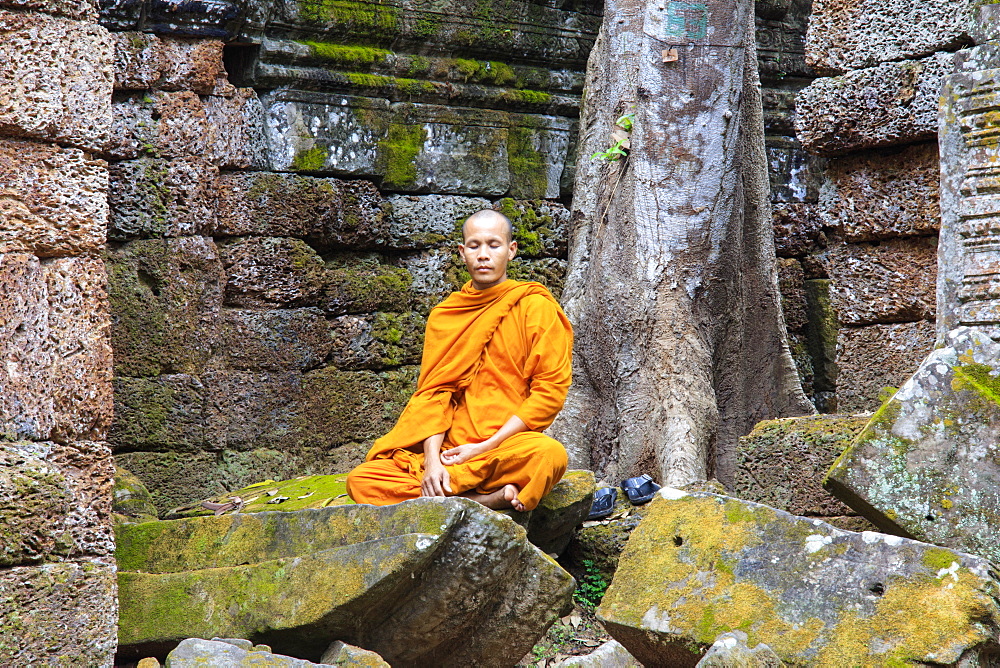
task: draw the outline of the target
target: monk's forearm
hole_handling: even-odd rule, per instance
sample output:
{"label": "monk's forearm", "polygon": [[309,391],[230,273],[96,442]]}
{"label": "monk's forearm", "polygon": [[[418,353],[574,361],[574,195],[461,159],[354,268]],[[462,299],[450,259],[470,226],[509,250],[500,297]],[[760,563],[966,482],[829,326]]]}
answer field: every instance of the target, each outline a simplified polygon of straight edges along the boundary
{"label": "monk's forearm", "polygon": [[424,440],[424,454],[425,468],[428,462],[432,462],[436,463],[440,462],[440,457],[441,447],[443,443],[445,434],[441,433],[430,436]]}
{"label": "monk's forearm", "polygon": [[518,415],[512,415],[501,427],[494,435],[482,443],[482,445],[488,445],[488,449],[492,449],[498,446],[508,438],[518,433],[529,430],[526,424]]}

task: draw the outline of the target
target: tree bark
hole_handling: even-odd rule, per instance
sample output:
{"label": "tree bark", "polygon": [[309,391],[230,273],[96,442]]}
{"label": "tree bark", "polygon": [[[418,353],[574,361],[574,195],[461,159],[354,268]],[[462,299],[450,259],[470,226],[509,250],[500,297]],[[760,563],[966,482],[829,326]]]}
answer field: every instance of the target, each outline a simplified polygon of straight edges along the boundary
{"label": "tree bark", "polygon": [[[607,0],[603,24],[588,65],[574,194],[569,270],[563,302],[576,330],[574,383],[565,409],[551,431],[567,445],[573,465],[588,466],[612,481],[647,471],[665,484],[680,485],[714,476],[725,484],[732,482],[736,440],[761,419],[815,412],[803,393],[787,345],[777,285],[760,94],[754,42],[754,5],[752,0],[691,2],[640,0]],[[592,153],[608,148],[615,119],[634,110],[635,118],[628,158],[606,163],[589,159]]]}

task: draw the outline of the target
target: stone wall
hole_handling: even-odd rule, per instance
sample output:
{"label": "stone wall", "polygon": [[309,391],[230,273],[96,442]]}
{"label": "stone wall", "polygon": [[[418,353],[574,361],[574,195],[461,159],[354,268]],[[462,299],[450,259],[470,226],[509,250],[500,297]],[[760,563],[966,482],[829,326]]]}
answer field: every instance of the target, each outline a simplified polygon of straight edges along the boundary
{"label": "stone wall", "polygon": [[178,15],[162,22],[155,7],[105,4],[101,21],[114,32],[115,58],[108,263],[115,365],[115,420],[110,437],[119,463],[146,481],[160,510],[268,478],[347,471],[361,461],[372,440],[390,428],[415,384],[426,314],[433,305],[468,278],[453,252],[458,224],[478,209],[496,207],[513,219],[521,252],[511,276],[542,281],[558,295],[565,269],[567,211],[563,184],[571,182],[573,137],[585,62],[599,22],[595,2],[549,6],[525,2],[488,3],[475,10],[457,1],[431,11],[417,3],[272,3],[240,6],[241,18],[226,22],[205,14]]}
{"label": "stone wall", "polygon": [[933,347],[937,250],[939,165],[936,137],[938,96],[941,78],[951,70],[951,51],[970,42],[964,27],[971,2],[918,3],[871,0],[851,4],[814,0],[806,42],[806,62],[813,72],[823,74],[800,92],[795,101],[796,140],[811,154],[802,171],[806,195],[793,209],[777,210],[776,229],[782,287],[793,345],[818,409],[848,413],[877,409],[881,388],[903,383]]}
{"label": "stone wall", "polygon": [[111,354],[105,268],[102,258],[107,224],[108,165],[99,158],[111,132],[112,44],[109,33],[96,23],[97,9],[87,0],[15,0],[0,2],[0,294],[0,355],[4,363],[0,371],[0,665],[110,665],[114,654],[117,601],[110,514],[113,465],[106,439],[112,417]]}

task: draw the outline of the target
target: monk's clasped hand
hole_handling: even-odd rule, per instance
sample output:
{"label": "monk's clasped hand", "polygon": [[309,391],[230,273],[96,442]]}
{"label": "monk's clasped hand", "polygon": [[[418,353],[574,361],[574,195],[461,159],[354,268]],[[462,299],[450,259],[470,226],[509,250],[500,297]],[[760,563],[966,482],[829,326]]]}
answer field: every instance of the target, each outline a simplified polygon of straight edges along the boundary
{"label": "monk's clasped hand", "polygon": [[430,464],[426,466],[421,482],[421,491],[423,496],[428,497],[441,497],[446,496],[453,491],[450,482],[450,475],[443,466]]}
{"label": "monk's clasped hand", "polygon": [[464,463],[477,456],[492,449],[488,441],[480,443],[471,443],[460,445],[442,452],[440,457],[443,464],[450,466]]}

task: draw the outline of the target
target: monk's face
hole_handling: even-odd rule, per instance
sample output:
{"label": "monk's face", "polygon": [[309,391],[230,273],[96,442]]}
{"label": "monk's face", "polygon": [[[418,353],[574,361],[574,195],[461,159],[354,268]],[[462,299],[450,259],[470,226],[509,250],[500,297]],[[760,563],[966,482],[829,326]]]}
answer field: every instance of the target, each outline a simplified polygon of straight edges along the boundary
{"label": "monk's face", "polygon": [[466,221],[463,230],[463,243],[459,245],[459,251],[471,276],[474,289],[482,290],[494,286],[506,280],[507,265],[516,255],[517,243],[510,238],[509,224],[501,216],[477,215]]}

